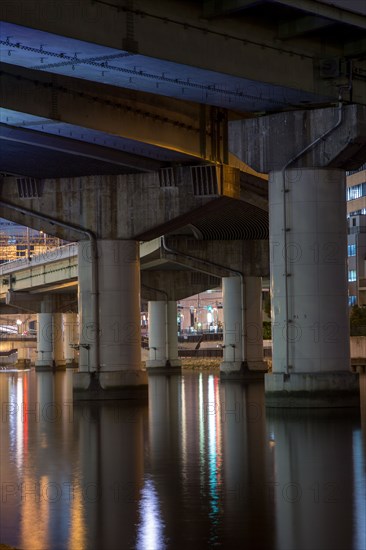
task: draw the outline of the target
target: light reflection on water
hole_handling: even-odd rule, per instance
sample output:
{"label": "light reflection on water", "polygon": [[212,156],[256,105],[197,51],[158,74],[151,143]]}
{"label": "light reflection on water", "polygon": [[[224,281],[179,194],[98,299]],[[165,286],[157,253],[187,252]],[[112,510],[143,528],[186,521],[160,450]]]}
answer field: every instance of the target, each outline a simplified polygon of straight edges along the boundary
{"label": "light reflection on water", "polygon": [[140,515],[137,534],[137,541],[136,546],[137,550],[143,550],[153,548],[166,549],[166,544],[164,540],[164,522],[162,518],[159,503],[159,498],[152,480],[147,479],[141,492],[139,506]]}
{"label": "light reflection on water", "polygon": [[265,410],[263,383],[220,383],[218,376],[206,373],[186,373],[182,376],[150,376],[148,406],[120,402],[72,403],[72,373],[30,373],[0,373],[0,392],[2,407],[1,440],[1,488],[0,541],[27,550],[111,550],[136,548],[142,550],[201,548],[237,548],[289,550],[366,550],[366,376],[361,377],[361,411],[297,411]]}

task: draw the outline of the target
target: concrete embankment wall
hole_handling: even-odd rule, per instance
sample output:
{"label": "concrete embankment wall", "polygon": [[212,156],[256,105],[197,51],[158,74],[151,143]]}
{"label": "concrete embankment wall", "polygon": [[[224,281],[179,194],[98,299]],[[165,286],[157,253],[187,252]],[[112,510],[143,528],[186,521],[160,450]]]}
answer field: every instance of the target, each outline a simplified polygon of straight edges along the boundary
{"label": "concrete embankment wall", "polygon": [[353,336],[350,338],[351,358],[366,358],[366,336]]}

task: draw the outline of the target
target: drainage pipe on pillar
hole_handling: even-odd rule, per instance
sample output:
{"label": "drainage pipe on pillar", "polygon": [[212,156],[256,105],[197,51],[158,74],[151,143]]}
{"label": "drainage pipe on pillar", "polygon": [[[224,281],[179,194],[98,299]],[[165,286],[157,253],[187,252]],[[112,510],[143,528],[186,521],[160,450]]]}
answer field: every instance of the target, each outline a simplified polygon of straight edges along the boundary
{"label": "drainage pipe on pillar", "polygon": [[44,215],[16,205],[15,205],[2,199],[0,201],[0,205],[41,220],[54,225],[75,231],[84,235],[89,239],[91,246],[92,275],[91,286],[91,293],[93,304],[93,321],[95,328],[95,332],[97,336],[95,340],[95,355],[94,359],[95,363],[94,368],[94,372],[99,372],[100,366],[100,358],[99,341],[98,337],[99,333],[99,295],[98,272],[98,255],[96,237],[93,232],[78,226],[60,221],[49,216]]}
{"label": "drainage pipe on pillar", "polygon": [[288,270],[287,234],[288,229],[287,227],[286,194],[287,193],[286,184],[285,173],[289,166],[298,160],[305,154],[315,147],[318,143],[326,138],[338,128],[342,122],[343,114],[342,89],[352,90],[352,83],[350,79],[349,85],[339,87],[339,100],[337,109],[338,113],[338,118],[334,126],[326,131],[289,160],[283,167],[281,170],[282,188],[283,196],[283,220],[284,242],[284,251],[285,271],[284,275],[285,279],[285,314],[286,318],[285,323],[286,345],[286,372],[289,373],[290,366],[289,363],[289,325],[290,321],[289,318],[288,279],[289,275]]}
{"label": "drainage pipe on pillar", "polygon": [[[245,291],[244,274],[241,272],[216,263],[212,262],[208,260],[203,260],[187,254],[183,253],[178,250],[173,249],[167,246],[165,240],[165,236],[161,236],[161,241],[163,248],[166,252],[181,256],[190,260],[196,262],[200,263],[209,267],[214,267],[228,271],[228,273],[231,273],[240,277],[241,285],[241,306],[242,320],[241,339],[242,355],[241,359],[242,363],[244,362],[245,352],[245,338],[244,334],[245,326],[245,311],[244,307],[245,297]],[[201,269],[197,271],[201,271],[210,275],[213,273],[208,269]]]}

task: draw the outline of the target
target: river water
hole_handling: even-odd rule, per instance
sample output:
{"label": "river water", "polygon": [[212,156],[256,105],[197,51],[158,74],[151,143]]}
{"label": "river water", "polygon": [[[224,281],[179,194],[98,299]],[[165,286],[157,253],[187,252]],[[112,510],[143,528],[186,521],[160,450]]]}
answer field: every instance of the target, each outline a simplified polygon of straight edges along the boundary
{"label": "river water", "polygon": [[194,549],[198,548],[302,550],[366,550],[366,375],[361,376],[361,410],[270,410],[265,408],[263,383],[221,383],[218,374],[186,372],[181,376],[150,375],[148,404],[127,404],[120,401],[72,404],[72,372],[41,373],[29,372],[0,372],[0,391],[2,408],[1,437],[1,489],[0,542],[26,550],[54,550]]}

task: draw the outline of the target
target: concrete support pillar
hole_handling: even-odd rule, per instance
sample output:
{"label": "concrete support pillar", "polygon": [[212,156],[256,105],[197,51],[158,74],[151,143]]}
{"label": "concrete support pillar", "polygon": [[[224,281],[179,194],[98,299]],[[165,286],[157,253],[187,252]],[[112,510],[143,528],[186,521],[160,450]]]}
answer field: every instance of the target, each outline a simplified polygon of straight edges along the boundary
{"label": "concrete support pillar", "polygon": [[[80,347],[79,373],[74,374],[74,395],[76,399],[92,398],[147,397],[147,373],[141,367],[140,294],[139,249],[137,241],[117,240],[98,240],[97,245],[98,251],[97,258],[92,257],[90,242],[79,242],[79,301]],[[95,261],[97,266],[97,281],[95,281]],[[95,299],[98,303],[95,308]]]}
{"label": "concrete support pillar", "polygon": [[41,306],[41,312],[37,316],[37,359],[35,363],[36,370],[50,370],[53,368],[61,369],[65,367],[65,362],[63,352],[62,325],[62,313],[51,313],[54,305],[51,296],[46,296],[43,300]]}
{"label": "concrete support pillar", "polygon": [[76,351],[74,347],[78,344],[79,337],[78,336],[78,322],[76,313],[65,313],[62,317],[63,341],[63,350],[66,366],[72,368],[76,366]]}
{"label": "concrete support pillar", "polygon": [[20,341],[17,345],[17,359],[16,366],[19,370],[26,369],[30,368],[30,355],[29,351],[30,351],[28,347],[25,347],[25,343]]}
{"label": "concrete support pillar", "polygon": [[149,330],[149,359],[146,365],[148,368],[157,367],[165,367],[167,360],[167,319],[166,310],[167,306],[165,301],[149,301],[148,304]]}
{"label": "concrete support pillar", "polygon": [[36,370],[51,370],[53,363],[53,316],[51,312],[50,301],[45,298],[41,305],[41,313],[37,314],[37,358],[35,365]]}
{"label": "concrete support pillar", "polygon": [[243,303],[242,282],[240,277],[226,277],[222,279],[223,297],[223,322],[224,328],[223,357],[223,361],[220,366],[220,370],[225,373],[241,371],[244,360],[244,333],[243,326],[244,314]]}
{"label": "concrete support pillar", "polygon": [[61,369],[65,368],[65,360],[63,350],[62,320],[62,313],[54,313],[53,316],[53,359],[54,363],[53,364],[57,369]]}
{"label": "concrete support pillar", "polygon": [[223,360],[220,366],[222,378],[231,377],[229,379],[258,376],[262,377],[266,370],[266,366],[263,360],[263,331],[261,297],[261,277],[228,277],[223,279],[223,303],[224,325]]}
{"label": "concrete support pillar", "polygon": [[[298,169],[271,173],[269,190],[270,196],[270,236],[273,337],[273,373],[348,372],[350,367],[347,277],[346,273],[347,259],[347,228],[344,171],[333,170]],[[286,190],[284,203],[284,185]]]}
{"label": "concrete support pillar", "polygon": [[344,106],[340,105],[336,108],[321,109],[278,114],[238,123],[232,134],[231,150],[256,170],[269,173],[270,260],[271,276],[273,363],[273,372],[265,377],[266,405],[272,407],[338,407],[359,406],[359,378],[350,371],[349,319],[347,306],[346,205],[345,170],[360,167],[366,140],[364,130],[366,119],[366,108],[354,105]]}
{"label": "concrete support pillar", "polygon": [[257,371],[258,370],[262,372],[267,370],[263,360],[263,324],[262,301],[262,277],[244,277],[244,357],[249,370]]}
{"label": "concrete support pillar", "polygon": [[177,330],[177,307],[175,301],[151,301],[148,303],[149,325],[149,359],[146,364],[150,372],[167,372],[167,369],[173,368],[176,372],[176,369],[181,367],[181,362],[178,357]]}
{"label": "concrete support pillar", "polygon": [[342,393],[341,401],[336,403],[346,406],[354,402],[354,398],[358,391],[357,377],[350,373],[350,351],[347,278],[347,237],[345,175],[344,170],[304,169],[292,169],[285,172],[279,171],[270,174],[270,239],[271,261],[273,372],[266,379],[267,404],[275,406],[291,393],[294,406],[305,401],[299,392],[311,392],[306,403],[328,406],[330,393],[335,390]]}

